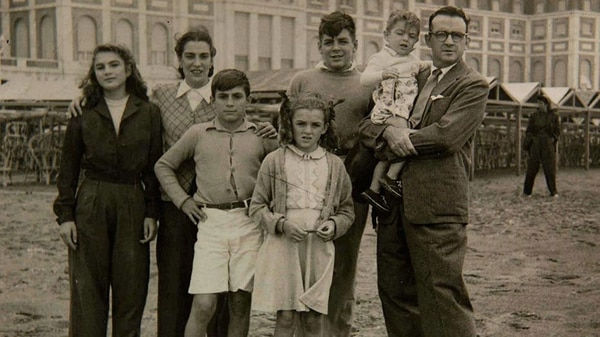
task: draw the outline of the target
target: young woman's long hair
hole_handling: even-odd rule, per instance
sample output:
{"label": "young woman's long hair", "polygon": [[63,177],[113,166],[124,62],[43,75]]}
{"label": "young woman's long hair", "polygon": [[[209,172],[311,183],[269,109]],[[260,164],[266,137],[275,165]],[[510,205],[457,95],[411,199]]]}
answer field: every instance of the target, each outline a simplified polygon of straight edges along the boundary
{"label": "young woman's long hair", "polygon": [[335,115],[334,106],[340,102],[332,102],[334,101],[327,102],[317,93],[313,93],[307,92],[294,97],[285,97],[280,107],[279,120],[279,132],[280,142],[282,145],[295,144],[294,139],[292,121],[295,112],[300,109],[316,109],[324,111],[325,118],[325,122],[328,127],[326,132],[319,138],[319,145],[331,152],[338,148],[338,138],[335,132]]}
{"label": "young woman's long hair", "polygon": [[103,96],[103,90],[98,81],[95,74],[95,61],[98,54],[102,52],[111,52],[116,54],[123,60],[125,67],[131,70],[131,74],[127,77],[125,86],[128,94],[136,96],[141,99],[148,101],[147,86],[142,77],[138,69],[132,53],[126,47],[112,44],[103,44],[97,46],[93,52],[93,58],[87,76],[81,81],[80,87],[86,100],[86,105],[93,107],[99,103]]}

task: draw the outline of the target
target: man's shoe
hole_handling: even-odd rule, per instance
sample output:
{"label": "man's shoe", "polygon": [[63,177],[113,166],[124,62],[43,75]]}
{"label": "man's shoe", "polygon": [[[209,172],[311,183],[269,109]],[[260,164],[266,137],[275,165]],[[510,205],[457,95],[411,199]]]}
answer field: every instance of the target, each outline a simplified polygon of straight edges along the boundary
{"label": "man's shoe", "polygon": [[370,189],[367,189],[367,190],[361,193],[361,197],[376,209],[381,212],[385,213],[389,213],[391,211],[390,210],[389,206],[384,197],[379,194],[378,194]]}
{"label": "man's shoe", "polygon": [[402,185],[400,180],[395,180],[386,175],[384,177],[380,179],[380,183],[383,188],[392,196],[395,198],[402,198]]}

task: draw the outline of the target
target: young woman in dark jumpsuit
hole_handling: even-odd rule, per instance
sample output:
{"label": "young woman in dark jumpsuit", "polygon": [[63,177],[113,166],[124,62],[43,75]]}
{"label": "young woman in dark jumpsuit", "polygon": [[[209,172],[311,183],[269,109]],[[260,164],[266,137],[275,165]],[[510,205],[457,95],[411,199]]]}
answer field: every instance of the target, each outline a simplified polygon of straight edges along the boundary
{"label": "young woman in dark jumpsuit", "polygon": [[61,237],[69,249],[69,270],[71,294],[69,336],[106,337],[109,305],[109,294],[112,289],[112,332],[114,336],[140,336],[141,321],[147,295],[149,275],[149,243],[156,235],[160,199],[159,184],[152,167],[162,153],[161,120],[158,107],[148,101],[147,88],[141,77],[131,53],[125,48],[112,45],[100,45],[94,50],[92,64],[81,86],[87,104],[82,115],[71,119],[67,126],[58,181],[58,196],[54,204]]}

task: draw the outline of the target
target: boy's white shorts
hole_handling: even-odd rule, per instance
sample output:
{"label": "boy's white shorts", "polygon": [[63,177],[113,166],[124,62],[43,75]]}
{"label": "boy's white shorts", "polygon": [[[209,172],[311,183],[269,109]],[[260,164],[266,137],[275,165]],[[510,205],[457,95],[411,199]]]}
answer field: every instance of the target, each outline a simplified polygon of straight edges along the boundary
{"label": "boy's white shorts", "polygon": [[195,247],[193,266],[189,290],[189,294],[208,294],[226,292],[234,292],[238,290],[252,292],[256,257],[263,240],[263,231],[246,214],[246,209],[242,208],[230,210],[224,210],[204,208],[203,210],[207,216],[207,220],[198,224],[197,240]]}

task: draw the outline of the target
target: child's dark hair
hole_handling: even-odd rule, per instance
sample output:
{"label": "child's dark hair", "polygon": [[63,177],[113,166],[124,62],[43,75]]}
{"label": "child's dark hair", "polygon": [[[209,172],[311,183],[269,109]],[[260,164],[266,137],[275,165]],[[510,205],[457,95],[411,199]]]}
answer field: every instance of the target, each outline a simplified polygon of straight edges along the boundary
{"label": "child's dark hair", "polygon": [[250,93],[250,85],[249,80],[246,74],[240,70],[234,69],[226,69],[217,73],[214,77],[212,81],[211,88],[211,93],[214,98],[217,91],[227,91],[239,86],[242,86],[247,97],[249,97]]}
{"label": "child's dark hair", "polygon": [[335,114],[334,107],[337,103],[325,101],[318,93],[306,92],[290,98],[286,96],[283,101],[280,109],[279,118],[279,132],[280,142],[282,145],[295,144],[293,132],[292,121],[295,112],[300,109],[318,109],[324,111],[324,122],[328,127],[326,131],[320,138],[319,145],[331,152],[338,148],[338,139],[335,133]]}
{"label": "child's dark hair", "polygon": [[96,106],[101,100],[104,94],[103,89],[100,85],[96,77],[95,70],[95,63],[97,55],[102,52],[111,52],[117,54],[123,61],[126,69],[130,69],[131,73],[127,78],[125,84],[127,93],[143,100],[148,101],[147,87],[137,67],[132,53],[124,46],[109,44],[103,44],[97,46],[94,50],[91,64],[86,76],[81,82],[79,86],[82,90],[84,96],[87,103],[91,107]]}
{"label": "child's dark hair", "polygon": [[322,17],[319,28],[319,40],[322,40],[324,34],[333,37],[339,35],[343,29],[347,29],[352,37],[353,43],[356,38],[356,29],[355,24],[353,18],[349,15],[340,11],[336,11]]}
{"label": "child's dark hair", "polygon": [[[213,44],[212,39],[207,29],[203,26],[199,26],[191,29],[178,38],[175,47],[175,51],[179,61],[181,61],[183,54],[184,49],[186,44],[191,41],[200,42],[205,42],[209,45],[210,49],[211,60],[215,57],[216,53],[216,49]],[[180,64],[177,69],[180,76],[183,80],[184,76],[183,69]],[[212,76],[214,72],[214,67],[212,64],[208,73],[208,77]]]}
{"label": "child's dark hair", "polygon": [[414,26],[420,33],[420,20],[418,16],[414,13],[409,11],[401,10],[394,10],[389,16],[386,25],[386,30],[388,33],[392,29],[395,24],[401,21],[406,21],[406,30]]}

